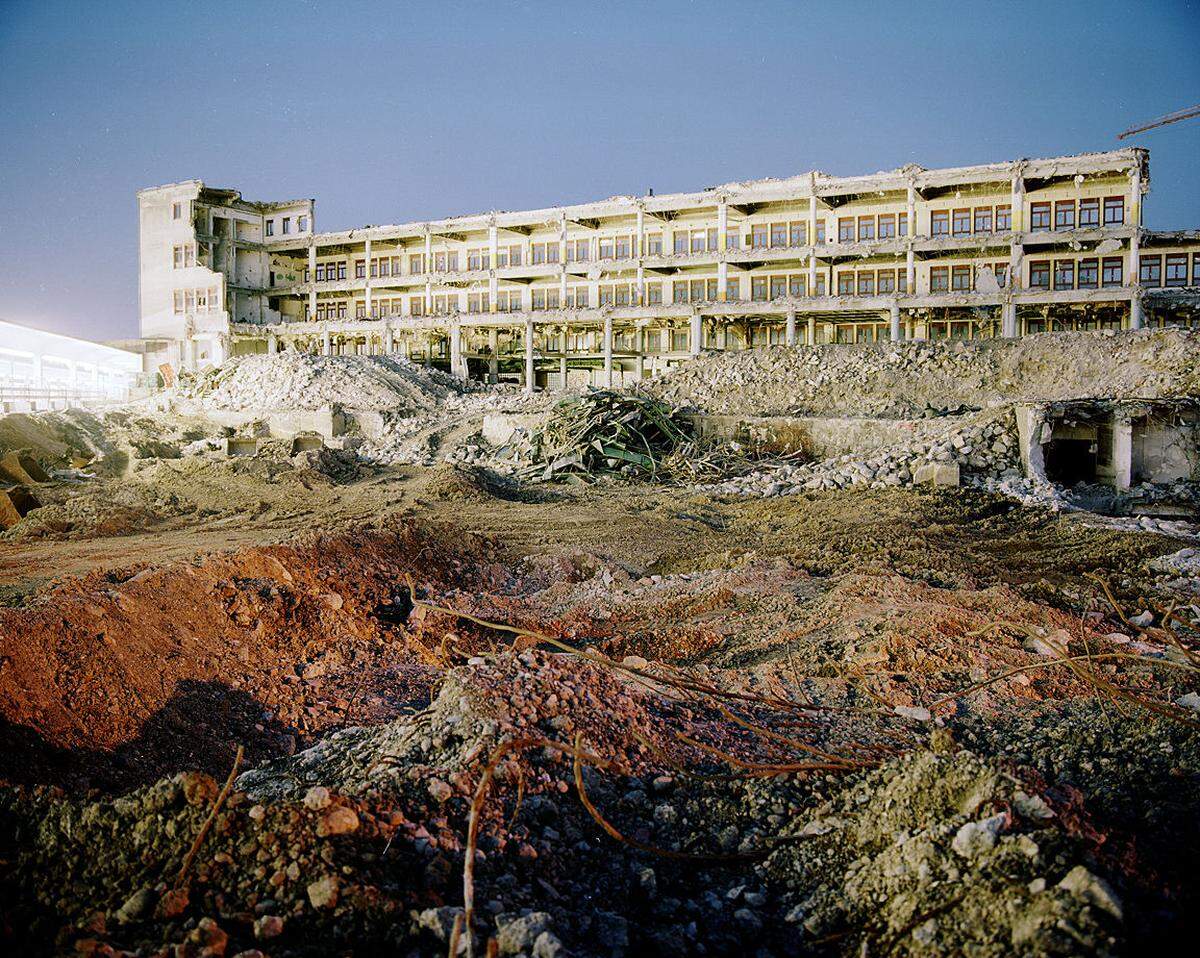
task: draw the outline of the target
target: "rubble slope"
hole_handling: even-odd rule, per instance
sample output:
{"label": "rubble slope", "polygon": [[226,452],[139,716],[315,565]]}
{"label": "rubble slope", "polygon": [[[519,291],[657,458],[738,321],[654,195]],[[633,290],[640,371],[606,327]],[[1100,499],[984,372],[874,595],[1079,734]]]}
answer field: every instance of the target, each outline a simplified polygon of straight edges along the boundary
{"label": "rubble slope", "polygon": [[1200,330],[1161,329],[1124,332],[1054,333],[1011,339],[786,347],[717,353],[690,362],[647,384],[646,389],[666,401],[714,413],[743,415],[792,413],[796,414],[907,417],[928,411],[993,405],[1016,401],[1046,401],[1073,398],[1153,398],[1200,393]]}

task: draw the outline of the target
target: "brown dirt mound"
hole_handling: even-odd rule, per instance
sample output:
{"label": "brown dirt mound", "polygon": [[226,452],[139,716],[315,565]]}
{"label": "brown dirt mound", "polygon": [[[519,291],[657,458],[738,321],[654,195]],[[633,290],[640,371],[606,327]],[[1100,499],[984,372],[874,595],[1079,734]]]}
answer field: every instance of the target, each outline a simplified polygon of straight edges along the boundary
{"label": "brown dirt mound", "polygon": [[0,610],[0,778],[17,782],[74,781],[127,786],[184,766],[216,772],[227,765],[238,741],[256,758],[290,751],[324,732],[347,723],[379,721],[412,704],[426,703],[431,676],[404,639],[403,574],[418,569],[425,580],[452,579],[470,562],[474,580],[487,583],[500,574],[470,542],[457,537],[453,556],[426,529],[402,524],[390,531],[316,537],[303,544],[269,547],[163,567],[88,576],[43,593],[29,607]]}

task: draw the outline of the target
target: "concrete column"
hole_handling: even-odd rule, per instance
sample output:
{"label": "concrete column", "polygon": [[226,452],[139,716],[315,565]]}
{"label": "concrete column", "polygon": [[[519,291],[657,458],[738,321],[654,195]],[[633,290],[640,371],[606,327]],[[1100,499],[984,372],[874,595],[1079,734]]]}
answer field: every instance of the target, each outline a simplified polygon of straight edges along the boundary
{"label": "concrete column", "polygon": [[1114,416],[1113,423],[1113,453],[1114,483],[1117,490],[1124,491],[1130,488],[1132,481],[1132,426],[1131,419],[1126,416]]}
{"label": "concrete column", "polygon": [[645,378],[646,330],[644,326],[639,326],[637,330],[637,377],[639,381]]}
{"label": "concrete column", "polygon": [[795,310],[788,310],[786,317],[785,341],[787,346],[794,346],[796,343],[796,333],[797,335],[796,323],[797,319]]}
{"label": "concrete column", "polygon": [[727,302],[727,290],[728,268],[725,259],[727,245],[728,223],[728,208],[726,199],[722,197],[719,201],[717,210],[718,218],[718,237],[716,254],[719,258],[718,267],[718,302]]}
{"label": "concrete column", "polygon": [[[316,250],[315,239],[310,240],[308,251],[308,260],[309,278],[310,284],[315,284]],[[314,319],[316,314],[316,301],[317,299],[315,285],[311,285],[309,293],[309,307],[308,311],[310,320]]]}
{"label": "concrete column", "polygon": [[817,329],[815,316],[809,314],[807,325],[808,329],[807,338],[808,345],[816,345],[817,341]]}
{"label": "concrete column", "polygon": [[560,308],[566,308],[567,289],[568,285],[566,260],[567,232],[568,228],[566,215],[564,211],[560,216],[559,268],[560,274],[559,286],[560,300]]}
{"label": "concrete column", "polygon": [[450,341],[450,363],[452,375],[462,379],[467,379],[467,366],[463,352],[463,337],[461,324],[456,320],[450,323],[449,335]]}
{"label": "concrete column", "polygon": [[370,238],[365,239],[365,249],[364,253],[365,259],[364,281],[365,297],[365,308],[366,318],[370,318],[372,314],[371,266],[372,250],[372,242]]}
{"label": "concrete column", "polygon": [[1130,300],[1130,311],[1129,322],[1130,328],[1135,330],[1143,328],[1144,318],[1144,313],[1142,301],[1135,291],[1135,295]]}
{"label": "concrete column", "polygon": [[[424,267],[427,277],[431,274],[433,269],[432,254],[432,238],[431,234],[427,229],[424,236]],[[427,278],[425,285],[425,312],[427,317],[432,314],[432,286],[431,281]],[[426,354],[428,358],[428,348]]]}
{"label": "concrete column", "polygon": [[327,356],[332,356],[332,345],[331,336],[329,330],[325,329],[322,334],[322,355]]}
{"label": "concrete column", "polygon": [[691,318],[690,325],[690,329],[689,346],[690,352],[693,357],[699,356],[702,350],[703,326],[702,316],[698,313],[694,313]]}
{"label": "concrete column", "polygon": [[488,346],[489,350],[488,369],[488,381],[492,383],[498,382],[498,359],[499,337],[499,330],[493,327],[488,330]]}
{"label": "concrete column", "polygon": [[[810,244],[815,245],[817,241],[817,198],[815,194],[815,173],[810,178],[809,221],[809,240]],[[810,254],[810,273],[812,269],[813,258]]]}
{"label": "concrete column", "polygon": [[613,323],[611,313],[606,313],[604,317],[603,346],[604,368],[604,379],[607,388],[612,388],[613,384]]}
{"label": "concrete column", "polygon": [[1016,305],[1011,302],[1005,302],[1001,308],[1001,322],[1002,336],[1006,338],[1014,338],[1018,336]]}
{"label": "concrete column", "polygon": [[1010,209],[1011,213],[1012,233],[1017,234],[1024,232],[1024,213],[1025,187],[1022,168],[1018,167],[1013,172],[1011,183]]}
{"label": "concrete column", "polygon": [[[1023,286],[1023,244],[1021,240],[1024,220],[1024,182],[1022,173],[1019,169],[1012,177],[1010,204],[1012,223],[1012,237],[1010,243],[1010,256],[1008,286],[1010,290],[1020,290]],[[1013,331],[1012,335],[1016,336],[1015,311],[1014,314]]]}
{"label": "concrete column", "polygon": [[498,250],[498,230],[494,222],[489,225],[488,237],[489,257],[489,280],[488,284],[489,306],[488,312],[497,312],[498,280],[496,273]]}
{"label": "concrete column", "polygon": [[527,394],[533,394],[535,387],[534,338],[534,325],[532,317],[526,319],[524,334],[525,362],[525,382],[524,389]]}
{"label": "concrete column", "polygon": [[901,314],[899,303],[894,300],[890,306],[890,337],[892,342],[900,342],[902,339]]}
{"label": "concrete column", "polygon": [[642,259],[646,256],[645,245],[645,213],[643,208],[639,205],[636,216],[636,245],[635,254],[638,261],[636,277],[636,288],[633,303],[639,306],[645,305],[645,273]]}
{"label": "concrete column", "polygon": [[810,297],[815,296],[817,287],[816,281],[817,275],[817,267],[815,254],[810,253],[808,257],[808,282],[807,280],[808,294]]}
{"label": "concrete column", "polygon": [[1141,214],[1141,177],[1139,164],[1132,172],[1130,177],[1131,183],[1130,191],[1131,195],[1129,223],[1133,228],[1129,243],[1130,259],[1128,284],[1131,290],[1129,325],[1131,329],[1139,329],[1143,327],[1144,315],[1140,283],[1140,236]]}
{"label": "concrete column", "polygon": [[910,245],[906,252],[906,280],[907,294],[911,296],[916,294],[915,252]]}
{"label": "concrete column", "polygon": [[384,336],[384,351],[386,355],[392,355],[395,350],[395,340],[393,327],[390,324],[385,327]]}
{"label": "concrete column", "polygon": [[908,237],[910,240],[916,236],[916,189],[914,184],[910,182],[907,187],[906,196],[906,212],[908,224]]}
{"label": "concrete column", "polygon": [[1142,197],[1143,187],[1140,162],[1130,171],[1130,204],[1129,225],[1140,228],[1142,224]]}
{"label": "concrete column", "polygon": [[277,351],[277,340],[275,332],[267,332],[267,350],[268,354],[275,354]]}

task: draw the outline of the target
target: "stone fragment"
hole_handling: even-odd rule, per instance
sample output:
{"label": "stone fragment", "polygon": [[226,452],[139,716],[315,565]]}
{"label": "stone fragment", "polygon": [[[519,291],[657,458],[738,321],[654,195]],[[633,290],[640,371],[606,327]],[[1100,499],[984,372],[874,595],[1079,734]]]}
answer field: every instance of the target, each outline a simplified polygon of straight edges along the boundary
{"label": "stone fragment", "polygon": [[306,889],[309,900],[314,908],[331,908],[336,906],[339,897],[340,885],[339,879],[333,875],[327,875],[322,878],[309,884]]}

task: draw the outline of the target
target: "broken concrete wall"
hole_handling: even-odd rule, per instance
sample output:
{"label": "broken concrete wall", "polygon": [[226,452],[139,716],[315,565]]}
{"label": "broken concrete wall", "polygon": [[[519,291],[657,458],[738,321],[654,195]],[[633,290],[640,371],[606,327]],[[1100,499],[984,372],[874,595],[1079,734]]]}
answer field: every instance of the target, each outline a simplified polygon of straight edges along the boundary
{"label": "broken concrete wall", "polygon": [[1132,477],[1134,482],[1170,482],[1180,480],[1200,480],[1200,419],[1193,415],[1178,420],[1164,416],[1151,415],[1134,422],[1132,428]]}
{"label": "broken concrete wall", "polygon": [[771,417],[711,415],[694,415],[692,419],[702,437],[747,443],[771,451],[785,453],[802,450],[819,457],[829,457],[853,453],[867,453],[904,443],[929,430],[934,420],[879,419],[846,417]]}

